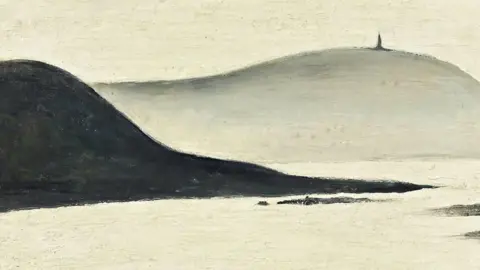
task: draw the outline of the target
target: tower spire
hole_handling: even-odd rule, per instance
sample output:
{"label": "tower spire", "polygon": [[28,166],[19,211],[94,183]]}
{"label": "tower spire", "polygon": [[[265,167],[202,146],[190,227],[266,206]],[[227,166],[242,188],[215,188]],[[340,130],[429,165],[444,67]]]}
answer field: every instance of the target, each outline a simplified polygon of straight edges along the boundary
{"label": "tower spire", "polygon": [[384,49],[382,45],[382,40],[381,35],[382,34],[378,33],[377,42],[375,49],[380,50]]}

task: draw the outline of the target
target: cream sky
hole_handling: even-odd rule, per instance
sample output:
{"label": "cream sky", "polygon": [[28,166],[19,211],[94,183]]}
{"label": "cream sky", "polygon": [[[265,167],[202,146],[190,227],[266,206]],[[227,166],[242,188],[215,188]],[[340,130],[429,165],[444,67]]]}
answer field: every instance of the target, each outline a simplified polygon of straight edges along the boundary
{"label": "cream sky", "polygon": [[286,0],[152,0],[134,1],[102,0],[0,0],[0,27],[3,31],[0,49],[0,55],[3,59],[16,58],[29,58],[47,61],[65,68],[87,81],[165,79],[205,75],[240,67],[256,62],[295,52],[341,46],[362,46],[375,44],[377,30],[382,32],[386,46],[394,48],[429,54],[454,63],[475,77],[480,79],[480,65],[476,64],[480,54],[480,35],[479,26],[480,2],[476,0],[345,0],[341,1],[317,0],[290,1]]}

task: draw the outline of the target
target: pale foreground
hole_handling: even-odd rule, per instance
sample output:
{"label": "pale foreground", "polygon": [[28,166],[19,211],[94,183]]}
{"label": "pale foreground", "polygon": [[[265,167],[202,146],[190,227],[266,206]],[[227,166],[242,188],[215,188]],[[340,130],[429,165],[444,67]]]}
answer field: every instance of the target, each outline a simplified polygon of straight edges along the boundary
{"label": "pale foreground", "polygon": [[[279,205],[257,206],[258,198],[196,200],[174,200],[96,205],[92,206],[23,211],[0,214],[0,269],[110,269],[114,270],[155,269],[175,270],[206,269],[224,270],[249,269],[336,269],[480,269],[480,241],[461,237],[464,233],[480,230],[480,217],[440,217],[427,212],[428,208],[480,202],[480,161],[459,160],[451,161],[360,162],[352,163],[271,165],[284,171],[320,175],[364,177],[391,177],[400,180],[449,186],[440,189],[390,195],[356,195],[356,197],[391,198],[393,202],[302,206]],[[274,198],[267,201],[274,203],[280,199]]]}

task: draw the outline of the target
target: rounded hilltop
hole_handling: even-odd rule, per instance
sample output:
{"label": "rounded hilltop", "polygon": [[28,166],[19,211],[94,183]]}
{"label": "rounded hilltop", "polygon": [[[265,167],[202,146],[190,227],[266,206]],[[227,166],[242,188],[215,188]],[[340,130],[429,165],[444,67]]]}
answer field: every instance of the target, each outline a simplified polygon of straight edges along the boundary
{"label": "rounded hilltop", "polygon": [[25,60],[0,61],[0,211],[30,207],[53,206],[109,201],[127,201],[143,199],[228,196],[260,196],[313,193],[357,192],[404,192],[426,187],[407,183],[351,180],[321,179],[287,175],[273,170],[247,163],[214,159],[178,152],[153,140],[90,87],[71,74],[59,68],[42,62]]}
{"label": "rounded hilltop", "polygon": [[[473,147],[480,135],[480,128],[477,123],[480,116],[480,85],[478,81],[454,65],[429,56],[387,49],[382,48],[338,48],[297,54],[268,61],[238,70],[212,76],[172,81],[104,84],[95,86],[101,93],[117,93],[110,99],[127,113],[136,106],[147,106],[154,103],[156,109],[135,118],[140,124],[144,118],[155,117],[156,124],[179,123],[167,131],[151,124],[146,126],[155,137],[179,149],[189,150],[191,139],[187,133],[195,130],[197,144],[194,150],[200,153],[223,153],[218,145],[230,145],[229,154],[218,154],[217,157],[231,157],[262,162],[301,162],[415,158],[420,157],[451,157],[474,158],[480,157],[480,149]],[[147,97],[134,106],[126,103],[124,97],[130,98],[135,96]]]}

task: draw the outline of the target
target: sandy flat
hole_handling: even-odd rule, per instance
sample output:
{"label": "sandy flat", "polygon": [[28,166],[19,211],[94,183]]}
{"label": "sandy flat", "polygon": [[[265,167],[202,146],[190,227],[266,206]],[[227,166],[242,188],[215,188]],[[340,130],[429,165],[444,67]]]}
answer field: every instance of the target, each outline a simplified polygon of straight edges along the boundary
{"label": "sandy flat", "polygon": [[[476,240],[468,240],[458,235],[480,229],[480,217],[447,217],[433,216],[424,210],[456,204],[478,202],[479,190],[480,162],[471,160],[454,161],[418,161],[272,165],[277,168],[291,172],[302,172],[306,174],[393,177],[420,183],[435,183],[449,186],[441,189],[401,194],[367,196],[373,198],[391,198],[393,202],[305,206],[276,205],[256,206],[257,198],[196,200],[175,200],[94,205],[90,206],[13,212],[0,215],[0,269],[238,269],[479,269],[478,248],[480,243]],[[277,199],[268,199],[273,204]]]}

